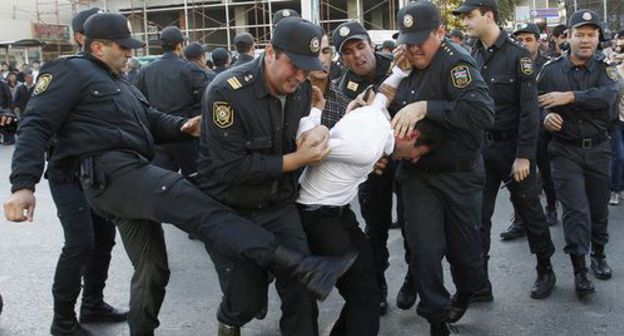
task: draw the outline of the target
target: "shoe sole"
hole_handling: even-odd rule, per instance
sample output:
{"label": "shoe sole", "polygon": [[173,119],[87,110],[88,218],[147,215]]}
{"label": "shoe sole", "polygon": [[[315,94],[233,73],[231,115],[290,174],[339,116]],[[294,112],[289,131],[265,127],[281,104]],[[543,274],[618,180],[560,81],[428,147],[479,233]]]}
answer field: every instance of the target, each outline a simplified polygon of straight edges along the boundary
{"label": "shoe sole", "polygon": [[519,235],[508,237],[506,237],[500,236],[501,240],[506,241],[514,240],[520,238],[524,237],[527,235],[525,234],[521,235]]}
{"label": "shoe sole", "polygon": [[594,288],[593,290],[583,291],[576,291],[576,294],[578,298],[584,298],[590,296],[590,295],[595,294],[596,290]]}
{"label": "shoe sole", "polygon": [[108,323],[116,323],[123,322],[127,321],[127,317],[121,318],[100,318],[102,317],[94,318],[86,318],[80,317],[79,322],[79,323],[83,324],[87,324]]}
{"label": "shoe sole", "polygon": [[599,279],[600,280],[608,280],[612,278],[612,275],[599,275],[598,273],[594,272],[593,273],[595,278]]}

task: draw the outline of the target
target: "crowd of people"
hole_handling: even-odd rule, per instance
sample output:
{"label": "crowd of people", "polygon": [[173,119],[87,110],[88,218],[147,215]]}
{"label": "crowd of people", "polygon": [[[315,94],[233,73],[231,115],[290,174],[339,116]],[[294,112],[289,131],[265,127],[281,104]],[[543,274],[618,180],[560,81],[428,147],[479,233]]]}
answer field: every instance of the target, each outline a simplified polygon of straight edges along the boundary
{"label": "crowd of people", "polygon": [[[607,259],[609,203],[617,206],[622,188],[624,153],[624,30],[607,42],[597,13],[583,9],[573,12],[567,25],[555,26],[547,39],[537,25],[530,23],[508,32],[501,28],[496,0],[467,0],[451,13],[459,17],[465,29],[446,31],[438,7],[429,1],[419,0],[402,7],[396,14],[399,32],[376,48],[364,26],[356,21],[345,22],[329,33],[287,8],[274,13],[272,39],[258,58],[253,36],[245,32],[234,37],[235,60],[226,48],[217,48],[209,54],[199,42],[190,43],[178,27],[168,27],[159,32],[163,55],[142,68],[131,53],[145,44],[131,36],[125,16],[91,9],[78,13],[71,24],[79,53],[45,63],[4,70],[2,129],[7,144],[18,123],[11,175],[12,194],[4,203],[5,217],[11,221],[32,221],[35,204],[34,189],[44,172],[66,237],[52,285],[54,308],[51,335],[89,335],[86,323],[127,321],[132,335],[154,335],[170,272],[162,223],[171,224],[204,243],[217,272],[223,295],[217,314],[218,336],[238,336],[247,322],[267,316],[267,288],[274,280],[281,302],[281,335],[318,336],[318,305],[335,285],[345,302],[330,335],[377,335],[389,303],[385,272],[389,265],[388,230],[399,226],[404,239],[406,275],[395,301],[400,310],[413,308],[430,323],[430,335],[448,335],[472,303],[495,300],[488,269],[493,215],[499,190],[508,188],[515,215],[501,239],[510,240],[526,235],[530,252],[535,255],[536,277],[528,295],[536,300],[549,298],[557,282],[550,259],[555,252],[549,227],[561,222],[579,298],[596,292],[590,273],[604,281],[613,275]],[[102,295],[117,231],[134,268],[128,312],[109,306]],[[449,295],[443,279],[442,258],[449,262],[456,293]],[[357,196],[365,226],[362,230],[349,204]],[[79,320],[74,311],[81,290],[83,294]],[[539,194],[544,191],[547,205],[542,206]],[[399,219],[393,224],[393,207]]]}

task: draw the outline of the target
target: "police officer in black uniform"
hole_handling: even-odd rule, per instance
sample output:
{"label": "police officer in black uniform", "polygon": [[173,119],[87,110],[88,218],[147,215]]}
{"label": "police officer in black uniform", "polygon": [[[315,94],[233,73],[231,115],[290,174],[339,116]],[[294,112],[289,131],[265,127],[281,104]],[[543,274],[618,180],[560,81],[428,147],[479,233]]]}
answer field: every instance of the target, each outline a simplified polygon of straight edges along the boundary
{"label": "police officer in black uniform", "polygon": [[[550,259],[554,251],[549,229],[540,201],[536,180],[536,170],[535,161],[539,119],[539,113],[537,103],[536,73],[532,58],[526,49],[512,39],[498,25],[498,6],[495,0],[468,0],[452,13],[462,16],[464,24],[470,33],[479,39],[475,44],[472,54],[482,75],[489,86],[489,92],[495,103],[495,124],[487,129],[484,156],[486,179],[483,195],[483,208],[481,229],[481,239],[485,276],[483,288],[469,300],[476,301],[493,301],[492,289],[488,274],[488,265],[490,246],[491,220],[494,210],[496,199],[501,183],[505,183],[510,192],[512,201],[526,226],[530,251],[537,256],[537,278],[531,290],[531,298],[540,299],[549,296],[556,282]],[[465,299],[457,296],[453,299],[460,300]]]}
{"label": "police officer in black uniform", "polygon": [[[134,84],[145,96],[154,108],[164,113],[187,118],[191,118],[200,114],[200,104],[202,95],[209,82],[208,76],[203,69],[199,69],[190,62],[182,58],[185,38],[179,28],[172,26],[162,30],[160,37],[164,53],[161,57],[140,70],[139,74],[135,77]],[[186,176],[197,171],[196,163],[198,150],[196,141],[157,145],[153,165],[174,171],[180,170],[182,174]]]}
{"label": "police officer in black uniform", "polygon": [[601,53],[596,51],[599,42],[600,28],[599,16],[592,10],[579,10],[570,17],[569,28],[570,52],[547,63],[538,77],[539,105],[546,110],[544,124],[545,128],[553,134],[548,149],[557,196],[561,203],[563,212],[562,218],[566,244],[564,251],[570,256],[574,270],[576,292],[580,297],[594,292],[594,286],[588,278],[585,257],[591,248],[591,267],[596,278],[605,280],[611,278],[611,270],[606,261],[604,249],[608,239],[608,202],[610,194],[611,152],[608,130],[615,117],[614,109],[618,89],[618,75],[615,66],[609,65]]}
{"label": "police officer in black uniform", "polygon": [[[334,30],[332,38],[341,59],[347,70],[338,81],[338,87],[348,98],[354,99],[370,85],[378,89],[389,73],[393,60],[392,55],[375,52],[369,35],[365,28],[357,21],[352,21],[341,24]],[[361,207],[361,212],[366,224],[365,230],[371,241],[378,266],[378,282],[381,286],[382,298],[380,305],[382,316],[387,312],[387,284],[384,273],[388,267],[389,252],[387,248],[388,231],[392,224],[392,210],[394,183],[394,178],[397,162],[391,162],[381,175],[371,173],[366,181],[359,186],[358,200]],[[416,301],[416,293],[410,273],[409,262],[409,247],[405,245],[405,258],[408,268],[405,280],[397,296],[397,306],[401,309],[410,309]],[[397,185],[397,214],[403,213],[401,200]],[[403,222],[400,214],[398,222]]]}
{"label": "police officer in black uniform", "polygon": [[[283,19],[274,30],[271,44],[267,46],[264,56],[232,69],[215,79],[204,96],[198,180],[201,190],[235,210],[258,226],[273,232],[281,244],[302,253],[307,253],[308,249],[306,238],[295,203],[299,167],[319,160],[327,154],[327,129],[321,126],[312,131],[323,133],[320,140],[295,139],[300,119],[310,113],[312,88],[307,79],[308,71],[322,69],[318,56],[323,33],[320,27],[308,21],[296,17]],[[268,279],[266,269],[237,258],[226,256],[209,246],[208,249],[215,263],[224,295],[217,314],[220,325],[220,335],[238,335],[240,327],[250,321],[264,306],[267,299]],[[281,298],[283,312],[280,325],[282,335],[314,335],[318,333],[316,304],[313,297],[289,275],[282,272],[272,272],[276,279],[276,287]]]}
{"label": "police officer in black uniform", "polygon": [[231,65],[234,67],[246,63],[250,62],[254,60],[254,37],[249,33],[245,32],[235,36],[233,43],[235,47],[238,54],[237,60]]}
{"label": "police officer in black uniform", "polygon": [[300,17],[300,14],[296,11],[292,9],[282,9],[275,12],[272,18],[272,23],[274,27],[282,20],[286,18],[295,17]]}
{"label": "police officer in black uniform", "polygon": [[[127,312],[118,311],[103,301],[103,293],[111,259],[111,251],[115,243],[116,232],[113,223],[95,213],[88,204],[78,180],[74,176],[76,168],[60,158],[56,153],[63,150],[58,143],[53,142],[48,151],[49,162],[46,174],[52,198],[57,208],[65,239],[63,248],[57,262],[52,289],[54,304],[54,314],[51,329],[52,335],[81,335],[86,333],[76,319],[74,310],[77,298],[80,293],[82,280],[82,303],[80,313],[80,323],[109,322],[119,322],[127,320]],[[75,41],[79,47],[79,53],[81,54],[84,41],[84,22],[91,16],[101,12],[99,8],[92,8],[80,12],[72,19],[72,26]]]}
{"label": "police officer in black uniform", "polygon": [[448,321],[458,320],[467,308],[467,304],[459,306],[449,306],[450,298],[443,281],[442,258],[446,257],[451,266],[451,273],[460,297],[468,297],[482,285],[482,258],[480,248],[479,231],[484,174],[481,150],[485,128],[491,127],[494,120],[494,104],[473,59],[464,49],[446,38],[438,8],[429,1],[420,0],[406,5],[397,13],[397,21],[399,25],[398,52],[405,54],[414,68],[410,76],[402,81],[389,111],[394,115],[392,123],[396,134],[403,137],[419,120],[427,119],[443,129],[445,141],[433,152],[425,155],[416,162],[402,161],[399,165],[396,178],[405,203],[405,224],[406,238],[412,251],[411,258],[412,275],[420,298],[417,308],[418,314],[426,318],[431,326],[431,335],[449,335]]}
{"label": "police officer in black uniform", "polygon": [[[198,42],[193,42],[188,45],[184,50],[184,57],[198,70],[205,72],[206,76],[195,76],[196,84],[193,85],[199,87],[199,86],[204,87],[204,91],[210,82],[216,77],[216,73],[208,68],[206,64],[205,48]],[[203,95],[203,90],[201,94]]]}
{"label": "police officer in black uniform", "polygon": [[55,154],[59,162],[66,162],[68,167],[75,167],[86,197],[96,211],[113,220],[119,230],[126,250],[135,268],[131,287],[129,320],[131,335],[151,335],[159,323],[157,318],[164,296],[169,274],[164,236],[160,222],[172,223],[187,232],[192,232],[211,248],[227,255],[235,255],[263,266],[290,272],[319,298],[326,297],[339,277],[348,269],[356,256],[352,255],[337,258],[307,256],[279,245],[273,234],[237,215],[199,190],[179,174],[151,165],[155,142],[184,141],[190,138],[189,133],[198,136],[201,117],[190,119],[168,115],[151,109],[142,93],[122,77],[123,68],[133,49],[143,47],[144,43],[131,37],[126,17],[118,14],[95,14],[85,24],[85,55],[56,59],[42,68],[33,97],[20,124],[18,142],[14,153],[10,178],[13,194],[3,203],[6,220],[19,222],[33,219],[35,205],[34,188],[40,178],[44,165],[44,153],[48,140],[56,136],[58,146]]}
{"label": "police officer in black uniform", "polygon": [[[552,179],[550,164],[546,152],[547,145],[550,139],[550,134],[540,127],[538,135],[536,162],[541,178],[542,188],[545,194],[547,203],[545,209],[546,221],[551,226],[557,223],[556,197],[554,186]],[[540,72],[543,66],[549,59],[540,52],[539,47],[540,29],[535,23],[528,23],[519,27],[513,34],[516,40],[524,46],[528,50],[533,61],[536,75]],[[513,221],[507,230],[499,234],[503,240],[511,240],[526,235],[526,229],[521,217],[516,209],[514,209]],[[541,121],[544,116],[540,116]]]}

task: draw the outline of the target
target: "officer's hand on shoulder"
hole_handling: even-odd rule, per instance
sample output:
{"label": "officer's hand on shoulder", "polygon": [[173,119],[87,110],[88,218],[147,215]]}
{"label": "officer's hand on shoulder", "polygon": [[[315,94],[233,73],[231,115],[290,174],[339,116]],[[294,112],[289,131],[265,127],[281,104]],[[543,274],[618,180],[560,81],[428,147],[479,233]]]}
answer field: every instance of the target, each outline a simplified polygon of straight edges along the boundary
{"label": "officer's hand on shoulder", "polygon": [[563,124],[563,120],[561,116],[559,114],[555,113],[549,113],[545,116],[544,123],[545,129],[552,132],[556,132],[561,130]]}
{"label": "officer's hand on shoulder", "polygon": [[192,118],[186,121],[181,128],[181,132],[189,134],[195,137],[199,137],[201,133],[201,122],[202,118],[201,115]]}
{"label": "officer's hand on shoulder", "polygon": [[418,101],[405,106],[393,117],[392,123],[392,127],[394,130],[395,136],[402,138],[409,134],[414,130],[415,124],[425,118],[427,111],[427,101]]}
{"label": "officer's hand on shoulder", "polygon": [[5,217],[8,221],[17,222],[22,222],[27,220],[31,222],[33,221],[34,211],[36,202],[33,191],[27,189],[22,189],[13,193],[4,203],[4,209]]}

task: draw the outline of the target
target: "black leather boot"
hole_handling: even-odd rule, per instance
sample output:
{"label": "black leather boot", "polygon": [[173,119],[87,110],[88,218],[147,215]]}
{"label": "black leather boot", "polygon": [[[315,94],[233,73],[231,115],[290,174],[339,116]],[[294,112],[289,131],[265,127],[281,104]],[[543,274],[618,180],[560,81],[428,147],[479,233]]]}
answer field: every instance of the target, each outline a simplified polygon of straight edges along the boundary
{"label": "black leather boot", "polygon": [[440,322],[436,323],[430,323],[430,336],[449,336],[452,330],[453,333],[457,333],[457,329],[453,326],[449,324],[446,322]]}
{"label": "black leather boot", "polygon": [[463,316],[467,310],[470,302],[471,294],[463,294],[458,292],[452,297],[449,308],[448,318],[448,322],[454,323],[460,320]]}
{"label": "black leather boot", "polygon": [[56,336],[87,336],[91,334],[80,325],[77,320],[73,308],[73,304],[59,304],[55,303],[53,321],[50,330],[51,335]]}
{"label": "black leather boot", "polygon": [[488,267],[489,261],[490,256],[484,256],[483,259],[484,274],[483,275],[483,286],[471,295],[469,301],[470,303],[481,302],[489,302],[493,301],[492,286],[489,277]]}
{"label": "black leather boot", "polygon": [[304,255],[299,252],[281,247],[277,247],[273,255],[271,262],[271,266],[285,269],[289,271],[309,290],[321,301],[327,297],[335,285],[337,281],[351,266],[356,259],[358,255],[357,251],[352,251],[341,256],[322,256]]}
{"label": "black leather boot", "polygon": [[500,236],[502,240],[511,240],[516,239],[522,237],[526,235],[526,231],[524,223],[522,219],[516,211],[513,216],[513,220],[507,230],[501,233]]}
{"label": "black leather boot", "polygon": [[575,276],[575,288],[576,292],[579,297],[583,297],[596,292],[592,283],[588,277],[588,270],[586,267],[585,256],[578,256],[570,254],[570,256],[574,270]]}
{"label": "black leather boot", "polygon": [[102,300],[92,301],[88,300],[83,300],[80,311],[80,323],[86,324],[93,323],[101,323],[122,322],[127,320],[128,312],[118,310],[108,304]]}
{"label": "black leather boot", "polygon": [[550,258],[538,258],[538,264],[536,268],[537,272],[537,277],[531,290],[530,297],[534,299],[540,299],[547,298],[552,292],[554,288],[556,281],[556,277],[551,265]]}
{"label": "black leather boot", "polygon": [[240,336],[240,329],[239,327],[229,326],[223,323],[219,322],[218,331],[218,336]]}
{"label": "black leather boot", "polygon": [[604,252],[604,245],[592,244],[592,252],[590,256],[591,262],[591,268],[596,278],[602,280],[609,280],[612,276],[612,271],[606,260],[606,256]]}
{"label": "black leather boot", "polygon": [[382,275],[380,282],[381,282],[380,287],[381,298],[380,305],[380,315],[383,316],[387,313],[388,309],[388,304],[387,300],[388,288],[387,283],[385,277],[385,275]]}
{"label": "black leather boot", "polygon": [[406,310],[411,309],[414,305],[417,299],[417,295],[412,276],[409,272],[405,278],[404,282],[399,291],[397,295],[396,304],[399,309]]}

